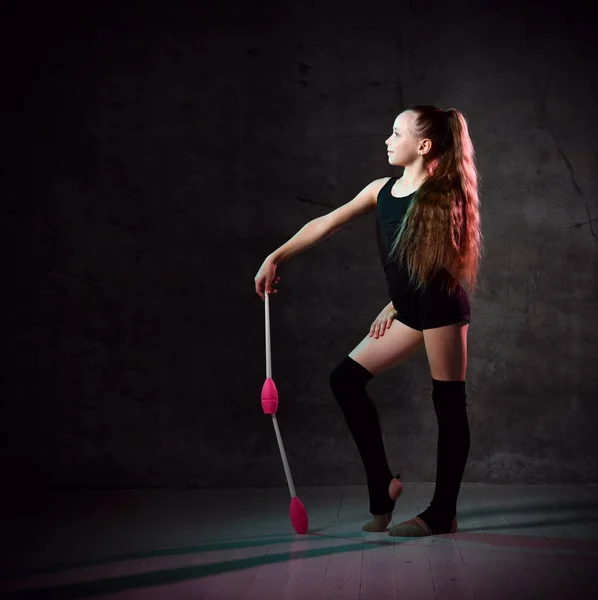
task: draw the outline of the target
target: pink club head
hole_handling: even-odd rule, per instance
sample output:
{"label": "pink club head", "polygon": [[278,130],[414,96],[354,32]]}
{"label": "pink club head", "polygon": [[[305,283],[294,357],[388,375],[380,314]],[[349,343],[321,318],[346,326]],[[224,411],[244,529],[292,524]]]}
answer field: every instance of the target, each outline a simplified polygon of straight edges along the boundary
{"label": "pink club head", "polygon": [[264,414],[276,414],[278,405],[278,392],[275,384],[273,378],[267,378],[263,385],[261,396],[261,402]]}
{"label": "pink club head", "polygon": [[308,529],[308,517],[307,512],[303,504],[297,497],[292,497],[290,505],[290,516],[293,527],[298,534],[305,534]]}

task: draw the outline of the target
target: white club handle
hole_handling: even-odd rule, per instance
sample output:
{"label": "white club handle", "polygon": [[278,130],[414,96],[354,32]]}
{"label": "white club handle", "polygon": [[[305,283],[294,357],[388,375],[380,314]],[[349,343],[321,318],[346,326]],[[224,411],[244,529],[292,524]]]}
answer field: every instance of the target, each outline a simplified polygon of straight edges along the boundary
{"label": "white club handle", "polygon": [[265,329],[266,351],[266,378],[272,378],[271,357],[271,350],[270,327],[269,302],[269,294],[265,291]]}

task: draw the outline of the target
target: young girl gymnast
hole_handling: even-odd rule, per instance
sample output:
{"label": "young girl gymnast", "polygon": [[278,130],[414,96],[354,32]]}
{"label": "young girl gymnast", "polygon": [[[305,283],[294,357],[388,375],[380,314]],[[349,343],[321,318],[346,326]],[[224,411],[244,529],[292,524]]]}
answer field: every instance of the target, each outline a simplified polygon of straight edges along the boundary
{"label": "young girl gymnast", "polygon": [[[385,141],[390,165],[404,168],[401,178],[386,177],[372,181],[354,199],[335,210],[309,222],[291,239],[267,257],[255,277],[256,293],[264,300],[264,293],[277,293],[277,265],[334,233],[356,217],[375,210],[377,242],[391,301],[377,316],[365,338],[331,371],[329,380],[332,392],[340,407],[359,452],[365,469],[372,520],[362,526],[365,532],[387,531],[395,505],[403,490],[399,474],[393,476],[386,455],[377,411],[366,391],[366,384],[375,376],[403,363],[424,345],[432,379],[432,398],[438,425],[436,485],[431,503],[423,512],[388,529],[391,536],[426,536],[457,531],[456,506],[470,445],[470,435],[466,400],[467,336],[470,319],[470,301],[475,292],[483,250],[477,173],[473,147],[464,115],[454,108],[444,111],[431,105],[416,105],[400,113],[394,121],[392,135]],[[469,296],[461,284],[467,285]]]}

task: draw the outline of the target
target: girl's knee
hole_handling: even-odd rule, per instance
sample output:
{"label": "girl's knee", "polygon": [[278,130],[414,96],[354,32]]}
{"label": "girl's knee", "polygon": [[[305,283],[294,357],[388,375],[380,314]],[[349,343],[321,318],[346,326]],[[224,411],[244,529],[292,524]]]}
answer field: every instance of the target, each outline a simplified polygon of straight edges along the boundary
{"label": "girl's knee", "polygon": [[329,383],[333,389],[344,386],[348,386],[352,387],[358,385],[363,386],[375,376],[372,373],[348,355],[331,371],[329,378]]}

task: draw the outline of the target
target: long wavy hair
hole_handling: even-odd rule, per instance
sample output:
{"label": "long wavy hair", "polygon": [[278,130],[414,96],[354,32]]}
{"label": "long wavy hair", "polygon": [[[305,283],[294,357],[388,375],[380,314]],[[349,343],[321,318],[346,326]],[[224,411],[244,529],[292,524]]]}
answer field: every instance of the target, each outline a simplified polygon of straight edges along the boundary
{"label": "long wavy hair", "polygon": [[467,123],[461,112],[453,108],[444,111],[434,106],[426,105],[416,105],[408,108],[417,114],[412,124],[411,133],[416,140],[430,139],[432,143],[431,151],[423,155],[426,168],[429,174],[414,195],[402,223],[395,236],[389,252],[389,260],[401,263],[407,267],[412,285],[420,291],[444,268],[449,275],[442,278],[442,284],[452,295],[462,279],[472,299],[475,293],[483,251],[483,240],[479,207],[478,178],[473,145],[469,135]]}

